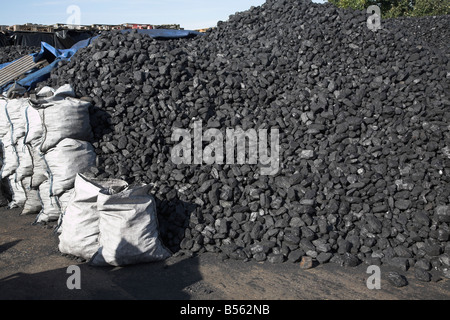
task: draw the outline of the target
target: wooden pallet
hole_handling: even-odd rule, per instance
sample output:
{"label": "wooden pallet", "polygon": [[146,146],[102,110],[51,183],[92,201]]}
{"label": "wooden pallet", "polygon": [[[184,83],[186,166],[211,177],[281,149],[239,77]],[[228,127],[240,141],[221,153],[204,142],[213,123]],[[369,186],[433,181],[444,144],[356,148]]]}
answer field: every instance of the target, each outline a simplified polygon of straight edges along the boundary
{"label": "wooden pallet", "polygon": [[13,31],[18,32],[44,32],[51,33],[54,31],[53,27],[49,26],[34,26],[18,25],[14,25],[13,27]]}

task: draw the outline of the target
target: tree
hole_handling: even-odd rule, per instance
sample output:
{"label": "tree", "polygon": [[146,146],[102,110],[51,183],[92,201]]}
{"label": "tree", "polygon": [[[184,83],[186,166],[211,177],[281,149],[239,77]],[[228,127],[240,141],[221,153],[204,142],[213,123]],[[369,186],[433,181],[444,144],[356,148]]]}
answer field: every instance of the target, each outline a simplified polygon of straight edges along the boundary
{"label": "tree", "polygon": [[450,0],[416,0],[414,8],[412,12],[412,16],[417,16],[438,15],[446,15],[450,14]]}
{"label": "tree", "polygon": [[412,1],[408,0],[402,0],[397,2],[397,4],[385,9],[388,9],[385,11],[381,11],[386,13],[382,14],[382,16],[386,18],[393,18],[403,16],[410,16],[412,11],[414,7],[413,6]]}
{"label": "tree", "polygon": [[329,0],[327,1],[341,8],[349,8],[361,10],[365,10],[371,5],[376,5],[380,7],[382,13],[382,17],[389,18],[403,16],[414,16],[416,17],[430,15],[446,15],[450,14],[450,0]]}

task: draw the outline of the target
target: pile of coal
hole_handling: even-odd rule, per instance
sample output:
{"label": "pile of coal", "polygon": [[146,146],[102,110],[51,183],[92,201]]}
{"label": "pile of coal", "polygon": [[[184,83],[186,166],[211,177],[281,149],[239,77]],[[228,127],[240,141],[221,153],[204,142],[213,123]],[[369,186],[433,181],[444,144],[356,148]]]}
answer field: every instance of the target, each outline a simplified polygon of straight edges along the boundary
{"label": "pile of coal", "polygon": [[[450,126],[448,58],[442,50],[415,37],[394,20],[375,32],[368,29],[366,12],[339,9],[329,4],[319,5],[309,1],[271,0],[260,6],[235,14],[204,35],[191,39],[158,41],[138,33],[107,32],[74,56],[70,62],[59,67],[45,84],[56,87],[68,83],[74,87],[78,96],[90,99],[94,106],[90,112],[95,139],[97,166],[94,173],[99,177],[123,179],[130,183],[151,183],[158,204],[161,232],[165,245],[173,251],[189,253],[216,252],[225,258],[277,262],[297,262],[308,257],[319,263],[334,262],[348,267],[361,263],[394,265],[405,269],[415,266],[425,269],[448,270],[450,249]],[[239,129],[245,132],[268,132],[267,147],[276,169],[274,174],[264,174],[263,154],[259,153],[257,161],[249,161],[251,153],[242,164],[231,156],[213,163],[197,162],[208,155],[220,159],[220,134],[226,139],[226,129]],[[172,151],[184,141],[186,145],[195,145],[195,125],[203,129],[203,144],[183,153],[184,161],[175,161]],[[191,133],[193,138],[173,139],[177,128]],[[206,133],[212,133],[218,143],[214,145]],[[276,128],[280,134],[270,143]]]}
{"label": "pile of coal", "polygon": [[436,49],[441,50],[447,54],[447,57],[450,57],[448,40],[450,36],[450,20],[448,15],[441,16],[408,17],[402,17],[394,19],[388,19],[382,23],[388,26],[392,24],[401,27],[409,37],[414,38],[414,41],[422,41],[431,47],[435,47]]}
{"label": "pile of coal", "polygon": [[13,45],[14,46],[10,46],[0,47],[0,64],[12,62],[26,55],[36,53],[40,51],[40,48],[36,47]]}

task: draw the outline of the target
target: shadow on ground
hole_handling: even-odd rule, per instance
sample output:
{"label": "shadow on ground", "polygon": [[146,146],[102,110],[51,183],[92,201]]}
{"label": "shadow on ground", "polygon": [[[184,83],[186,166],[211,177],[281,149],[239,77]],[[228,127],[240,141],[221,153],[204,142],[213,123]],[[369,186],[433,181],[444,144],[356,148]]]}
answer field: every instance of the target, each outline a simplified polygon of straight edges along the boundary
{"label": "shadow on ground", "polygon": [[13,241],[3,244],[0,245],[0,254],[5,251],[6,251],[10,248],[15,246],[16,244],[20,243],[21,240],[15,240],[17,241]]}
{"label": "shadow on ground", "polygon": [[79,264],[81,289],[68,289],[67,283],[71,281],[73,273],[64,268],[34,274],[16,273],[0,280],[0,300],[68,300],[72,299],[83,300],[185,300],[191,299],[188,288],[201,280],[198,270],[198,259],[194,257],[169,264],[165,262],[160,262],[134,265],[121,268],[117,267],[93,267],[87,264]]}
{"label": "shadow on ground", "polygon": [[[131,265],[124,267],[95,267],[61,255],[58,249],[58,237],[48,228],[32,225],[35,216],[20,216],[20,209],[10,210],[0,207],[0,300],[65,300],[70,299],[93,300],[186,300],[195,299],[195,295],[204,289],[202,278],[199,269],[200,262],[198,257],[174,256],[160,262],[154,262]],[[67,268],[72,265],[79,265],[81,277],[81,290],[69,290],[66,283],[73,273],[68,273]]]}

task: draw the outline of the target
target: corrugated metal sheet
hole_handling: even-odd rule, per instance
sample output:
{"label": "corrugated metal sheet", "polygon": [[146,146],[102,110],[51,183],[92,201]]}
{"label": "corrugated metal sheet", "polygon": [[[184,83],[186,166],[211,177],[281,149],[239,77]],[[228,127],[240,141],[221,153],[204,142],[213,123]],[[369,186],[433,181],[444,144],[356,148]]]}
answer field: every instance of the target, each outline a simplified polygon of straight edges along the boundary
{"label": "corrugated metal sheet", "polygon": [[24,74],[33,69],[38,68],[46,63],[46,61],[41,61],[37,63],[33,62],[33,58],[31,55],[27,55],[13,62],[4,68],[0,69],[0,87],[20,78]]}

